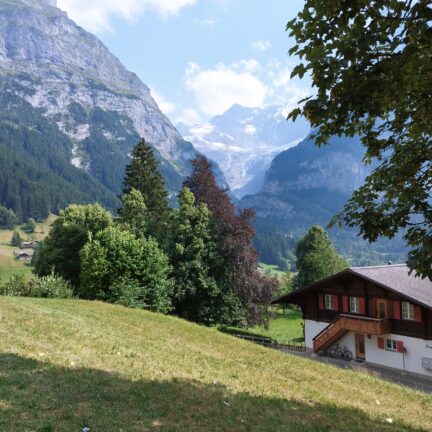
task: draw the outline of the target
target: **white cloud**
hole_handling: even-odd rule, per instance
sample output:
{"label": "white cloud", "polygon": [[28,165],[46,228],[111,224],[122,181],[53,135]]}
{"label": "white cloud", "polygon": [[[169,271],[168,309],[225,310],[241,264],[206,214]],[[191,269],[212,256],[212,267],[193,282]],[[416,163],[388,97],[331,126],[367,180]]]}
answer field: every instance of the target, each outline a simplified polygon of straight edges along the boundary
{"label": "white cloud", "polygon": [[207,27],[211,28],[215,27],[218,22],[218,20],[210,18],[208,19],[198,19],[196,22],[200,25],[204,27]]}
{"label": "white cloud", "polygon": [[201,69],[196,63],[190,63],[187,68],[185,77],[186,87],[194,93],[196,103],[202,113],[212,116],[223,113],[235,103],[252,108],[262,106],[265,100],[268,92],[267,86],[251,72],[249,66],[254,63],[255,70],[258,62],[254,61],[245,61],[228,66],[221,63],[213,69]]}
{"label": "white cloud", "polygon": [[271,44],[269,40],[256,40],[258,41],[254,41],[252,45],[254,48],[264,52],[268,50],[271,46]]}
{"label": "white cloud", "polygon": [[171,113],[175,111],[176,109],[176,105],[170,102],[162,95],[155,90],[151,88],[151,94],[154,99],[161,110],[166,115]]}
{"label": "white cloud", "polygon": [[127,20],[132,21],[147,10],[153,11],[163,16],[176,15],[182,8],[195,4],[198,0],[58,0],[58,7],[67,12],[70,17],[83,27],[91,31],[98,33],[112,30],[110,24],[110,20],[112,16],[119,16]]}
{"label": "white cloud", "polygon": [[177,124],[182,123],[186,125],[187,126],[193,126],[201,122],[201,117],[197,110],[196,110],[192,108],[185,108],[175,120],[176,125]]}

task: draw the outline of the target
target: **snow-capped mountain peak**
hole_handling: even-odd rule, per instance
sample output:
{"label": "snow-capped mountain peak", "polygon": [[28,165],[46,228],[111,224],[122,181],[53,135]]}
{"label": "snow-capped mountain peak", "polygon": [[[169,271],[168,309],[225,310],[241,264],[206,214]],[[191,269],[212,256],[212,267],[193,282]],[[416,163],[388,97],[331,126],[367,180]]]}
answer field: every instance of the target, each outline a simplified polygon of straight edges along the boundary
{"label": "snow-capped mountain peak", "polygon": [[199,124],[189,128],[184,125],[177,126],[187,140],[191,141],[198,150],[219,164],[233,192],[238,198],[258,191],[263,181],[265,173],[274,157],[281,152],[296,145],[299,141],[306,137],[310,129],[308,124],[304,119],[300,119],[296,122],[287,122],[285,109],[279,106],[274,106],[263,108],[248,108],[235,104],[222,115],[215,117],[208,122]]}

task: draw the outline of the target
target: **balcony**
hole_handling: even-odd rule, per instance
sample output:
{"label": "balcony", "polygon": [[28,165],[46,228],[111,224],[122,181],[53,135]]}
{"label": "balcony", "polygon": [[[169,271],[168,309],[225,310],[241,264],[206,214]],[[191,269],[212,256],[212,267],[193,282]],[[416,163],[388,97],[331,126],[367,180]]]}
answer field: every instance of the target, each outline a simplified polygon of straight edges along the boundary
{"label": "balcony", "polygon": [[317,334],[313,340],[313,348],[314,352],[324,351],[332,345],[345,334],[350,331],[362,334],[379,336],[390,333],[391,329],[391,323],[389,319],[379,319],[353,315],[340,314],[331,323],[318,334]]}

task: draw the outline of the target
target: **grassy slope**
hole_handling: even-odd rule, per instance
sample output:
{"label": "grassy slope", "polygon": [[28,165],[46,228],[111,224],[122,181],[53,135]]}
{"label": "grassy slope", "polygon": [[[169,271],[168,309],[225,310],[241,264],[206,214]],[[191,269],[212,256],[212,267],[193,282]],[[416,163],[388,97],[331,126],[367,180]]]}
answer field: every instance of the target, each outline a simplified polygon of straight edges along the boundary
{"label": "grassy slope", "polygon": [[283,314],[283,310],[278,308],[274,313],[274,317],[270,320],[268,329],[257,327],[252,328],[251,331],[256,334],[261,334],[282,343],[286,344],[295,342],[300,343],[303,339],[303,326],[302,328],[303,321],[301,312],[295,309],[289,308],[285,309],[285,314]]}
{"label": "grassy slope", "polygon": [[273,339],[280,343],[285,344],[295,343],[298,344],[303,341],[303,321],[301,312],[293,308],[287,308],[284,315],[282,308],[277,308],[274,312],[274,316],[270,321],[267,329],[261,326],[257,326],[247,330],[230,327],[221,326],[221,331],[232,334],[236,334],[237,333],[254,336],[259,336],[259,335]]}
{"label": "grassy slope", "polygon": [[[28,263],[19,261],[16,260],[12,252],[18,248],[16,248],[9,246],[13,232],[13,230],[8,230],[0,229],[0,282],[8,280],[13,274],[20,274],[28,277],[32,276],[31,267]],[[48,219],[41,223],[37,223],[36,232],[31,234],[26,233],[23,229],[23,226],[17,228],[20,235],[23,240],[42,240],[48,233],[51,225],[55,219],[55,215],[51,215]]]}
{"label": "grassy slope", "polygon": [[[432,397],[382,381],[363,373],[346,371],[263,348],[218,332],[170,317],[92,302],[12,298],[0,298],[0,431],[80,431],[82,426],[90,426],[92,432],[109,431],[371,431],[432,430]],[[385,419],[393,419],[392,425]]]}

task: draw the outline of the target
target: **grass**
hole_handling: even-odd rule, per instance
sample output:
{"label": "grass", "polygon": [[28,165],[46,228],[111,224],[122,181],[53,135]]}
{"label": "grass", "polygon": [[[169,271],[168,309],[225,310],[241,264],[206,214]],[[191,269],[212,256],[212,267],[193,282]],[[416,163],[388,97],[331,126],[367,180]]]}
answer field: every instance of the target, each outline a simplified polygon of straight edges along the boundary
{"label": "grass", "polygon": [[301,311],[293,308],[287,308],[284,313],[283,308],[277,308],[274,312],[274,316],[270,321],[268,330],[262,327],[255,327],[251,329],[254,333],[269,337],[277,341],[277,342],[285,344],[303,342],[303,321]]}
{"label": "grass", "polygon": [[0,430],[4,432],[21,431],[81,431],[81,427],[88,426],[91,432],[106,431],[140,432],[145,431],[357,431],[432,431],[432,396],[385,382],[365,373],[341,369],[264,348],[219,332],[215,329],[204,328],[175,318],[94,302],[70,301],[2,297],[0,301]]}
{"label": "grass", "polygon": [[286,273],[283,271],[281,271],[277,265],[273,265],[262,263],[260,263],[259,266],[265,273],[269,273],[271,276],[275,276],[279,278],[280,278]]}
{"label": "grass", "polygon": [[246,335],[267,337],[283,344],[298,344],[303,342],[303,319],[300,311],[294,308],[286,308],[284,312],[282,308],[275,309],[273,318],[270,320],[268,328],[257,326],[247,330],[239,329],[232,327],[221,327],[220,330],[227,333],[238,333]]}
{"label": "grass", "polygon": [[0,282],[6,281],[10,279],[10,277],[16,274],[25,276],[29,278],[32,274],[31,267],[28,263],[16,260],[13,253],[16,248],[5,245],[0,245]]}
{"label": "grass", "polygon": [[[9,246],[12,236],[14,230],[10,230],[0,229],[0,282],[9,280],[11,276],[18,274],[30,278],[32,274],[31,267],[28,263],[16,260],[13,253],[17,248]],[[25,231],[25,225],[16,228],[23,240],[41,240],[45,238],[49,231],[51,225],[57,216],[51,215],[41,223],[37,223],[36,232],[30,234]]]}

